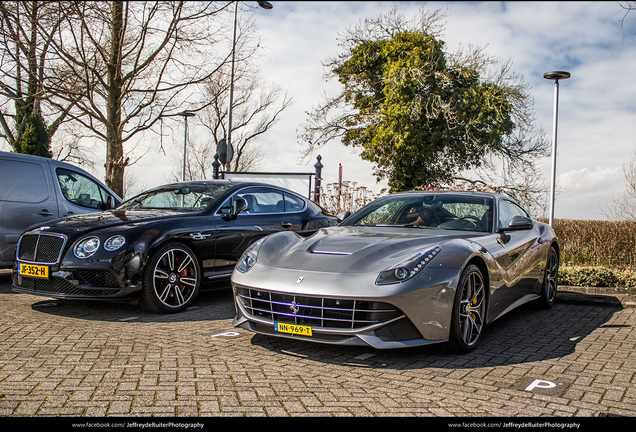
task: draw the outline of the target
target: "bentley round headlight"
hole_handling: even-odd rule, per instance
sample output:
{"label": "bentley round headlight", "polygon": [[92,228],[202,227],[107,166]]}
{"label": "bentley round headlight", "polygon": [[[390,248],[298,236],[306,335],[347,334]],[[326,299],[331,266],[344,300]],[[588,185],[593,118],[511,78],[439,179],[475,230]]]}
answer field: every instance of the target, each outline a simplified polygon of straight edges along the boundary
{"label": "bentley round headlight", "polygon": [[99,238],[95,237],[90,237],[82,240],[75,245],[74,250],[74,255],[81,259],[88,258],[94,254],[97,250],[99,248],[100,242]]}
{"label": "bentley round headlight", "polygon": [[108,251],[114,251],[122,247],[125,243],[125,238],[121,235],[117,235],[109,238],[104,244],[104,248]]}

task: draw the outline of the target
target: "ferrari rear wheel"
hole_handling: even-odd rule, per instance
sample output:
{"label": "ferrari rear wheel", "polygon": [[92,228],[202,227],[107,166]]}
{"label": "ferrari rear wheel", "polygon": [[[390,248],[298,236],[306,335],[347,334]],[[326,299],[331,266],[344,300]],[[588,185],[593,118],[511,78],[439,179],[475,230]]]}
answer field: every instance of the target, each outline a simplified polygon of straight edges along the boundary
{"label": "ferrari rear wheel", "polygon": [[559,257],[554,247],[551,247],[548,253],[546,264],[543,287],[542,286],[541,297],[539,300],[541,307],[548,309],[552,307],[556,299],[557,291],[557,285],[559,265]]}
{"label": "ferrari rear wheel", "polygon": [[480,338],[485,325],[486,299],[486,288],[482,273],[476,265],[470,265],[465,269],[460,278],[456,292],[452,315],[449,341],[446,345],[447,349],[453,353],[466,353],[472,351],[476,346]]}
{"label": "ferrari rear wheel", "polygon": [[182,311],[190,305],[197,296],[201,280],[201,270],[196,256],[189,247],[180,243],[169,243],[155,252],[151,257],[145,271],[143,285],[143,293],[140,303],[143,308],[149,311],[159,313],[174,313]]}

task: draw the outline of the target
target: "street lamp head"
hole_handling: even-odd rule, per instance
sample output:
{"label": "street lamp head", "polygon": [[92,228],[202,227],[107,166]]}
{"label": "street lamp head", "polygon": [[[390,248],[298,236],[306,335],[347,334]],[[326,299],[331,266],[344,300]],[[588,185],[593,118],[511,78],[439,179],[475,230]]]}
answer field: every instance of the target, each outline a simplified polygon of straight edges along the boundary
{"label": "street lamp head", "polygon": [[543,74],[543,77],[546,79],[555,80],[566,79],[570,77],[571,75],[569,72],[565,71],[551,71]]}
{"label": "street lamp head", "polygon": [[262,8],[267,10],[271,10],[273,7],[273,6],[270,2],[266,1],[257,1],[258,5]]}
{"label": "street lamp head", "polygon": [[185,117],[191,117],[195,116],[195,113],[188,111],[183,111],[176,114]]}

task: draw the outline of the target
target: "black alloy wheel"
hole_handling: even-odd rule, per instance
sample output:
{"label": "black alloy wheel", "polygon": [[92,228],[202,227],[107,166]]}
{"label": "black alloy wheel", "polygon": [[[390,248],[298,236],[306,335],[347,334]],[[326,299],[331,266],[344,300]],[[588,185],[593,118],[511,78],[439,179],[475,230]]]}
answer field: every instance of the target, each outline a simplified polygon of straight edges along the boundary
{"label": "black alloy wheel", "polygon": [[447,350],[453,353],[467,353],[473,350],[476,346],[480,338],[485,325],[486,313],[486,288],[482,274],[477,265],[470,265],[464,271],[461,276],[456,292],[452,315],[449,341],[446,343]]}
{"label": "black alloy wheel", "polygon": [[169,243],[154,253],[149,262],[144,274],[143,293],[140,303],[143,308],[149,311],[159,313],[174,313],[182,311],[192,303],[198,294],[201,280],[201,270],[196,256],[189,247],[180,243]]}

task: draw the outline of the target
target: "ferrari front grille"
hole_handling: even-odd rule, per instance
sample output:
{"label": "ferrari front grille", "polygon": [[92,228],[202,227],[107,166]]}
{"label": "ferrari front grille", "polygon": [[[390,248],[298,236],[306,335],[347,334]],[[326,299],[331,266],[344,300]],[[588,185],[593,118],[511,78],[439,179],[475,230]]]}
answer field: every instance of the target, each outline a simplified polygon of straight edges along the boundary
{"label": "ferrari front grille", "polygon": [[60,234],[46,233],[40,233],[38,234],[24,234],[19,240],[17,248],[17,256],[18,260],[33,263],[54,265],[59,261],[66,241],[66,237]]}
{"label": "ferrari front grille", "polygon": [[403,315],[399,309],[387,303],[366,300],[344,299],[277,293],[254,289],[237,288],[237,300],[250,315],[261,320],[268,320],[272,322],[283,322],[322,328],[347,329],[354,330],[387,322]]}

